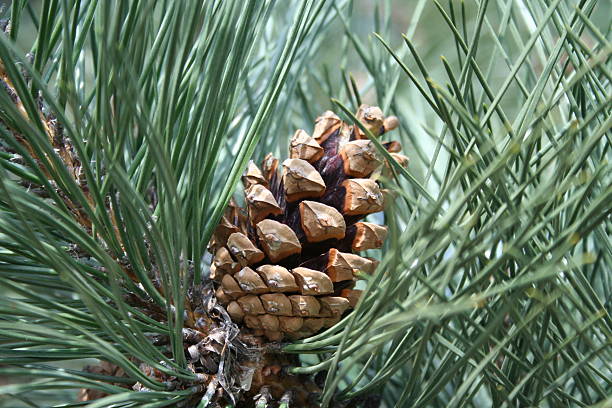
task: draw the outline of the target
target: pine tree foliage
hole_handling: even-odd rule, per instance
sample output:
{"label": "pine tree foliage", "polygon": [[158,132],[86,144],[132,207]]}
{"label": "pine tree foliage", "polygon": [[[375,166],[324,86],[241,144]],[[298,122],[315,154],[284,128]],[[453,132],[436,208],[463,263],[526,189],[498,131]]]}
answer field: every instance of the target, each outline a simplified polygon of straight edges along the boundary
{"label": "pine tree foliage", "polygon": [[[596,0],[501,0],[378,2],[369,5],[375,34],[363,33],[353,1],[254,2],[45,0],[39,3],[12,0],[0,46],[0,375],[9,382],[0,386],[0,406],[83,406],[76,401],[78,389],[98,390],[108,397],[87,402],[90,407],[136,407],[189,406],[199,380],[188,368],[183,346],[184,297],[209,273],[207,244],[250,158],[261,159],[269,150],[284,158],[290,129],[308,128],[318,114],[331,107],[351,124],[363,99],[400,118],[399,139],[411,161],[407,168],[392,165],[392,176],[380,181],[393,197],[382,216],[372,217],[390,226],[386,245],[374,254],[382,260],[375,274],[365,277],[362,298],[350,315],[323,333],[285,345],[284,352],[297,354],[303,363],[292,372],[324,378],[321,406],[354,406],[421,407],[608,406],[612,374],[610,299],[612,170],[611,166],[610,5]],[[142,371],[140,363],[193,387],[179,389]],[[119,367],[121,371],[83,369],[83,359],[98,359]],[[129,300],[132,293],[149,300],[159,314],[148,314]],[[383,156],[395,164],[378,139],[362,127]],[[352,56],[358,59],[368,78],[356,77]],[[407,26],[399,27],[394,20],[397,12],[408,13]],[[27,44],[26,21],[32,21],[34,40]],[[136,381],[149,392],[131,389]]]}

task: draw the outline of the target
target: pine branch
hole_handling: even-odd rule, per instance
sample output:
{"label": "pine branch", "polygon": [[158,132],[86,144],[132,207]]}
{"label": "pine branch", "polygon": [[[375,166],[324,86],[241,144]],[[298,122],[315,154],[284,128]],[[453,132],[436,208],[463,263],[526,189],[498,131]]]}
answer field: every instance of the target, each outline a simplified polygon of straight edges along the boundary
{"label": "pine branch", "polygon": [[[321,406],[605,406],[610,388],[609,297],[611,170],[610,159],[610,6],[596,0],[431,2],[375,2],[363,13],[359,2],[173,2],[43,0],[39,4],[13,0],[0,37],[0,376],[25,380],[1,386],[2,402],[12,406],[66,406],[80,388],[91,406],[208,406],[221,397],[235,406],[254,356],[278,353],[284,364],[267,370],[302,383],[322,387]],[[390,226],[385,246],[367,251],[383,262],[354,289],[364,291],[353,312],[322,333],[281,347],[251,349],[234,335],[237,327],[208,280],[210,256],[205,252],[249,159],[286,151],[294,128],[308,128],[316,114],[334,106],[369,139],[391,166],[377,174],[388,203],[383,215],[373,214],[370,221]],[[351,114],[362,102],[376,104],[399,118],[399,138],[409,158],[398,157],[391,142],[377,139]],[[295,407],[297,395],[263,388],[252,404]],[[99,359],[104,364],[82,370],[84,358]],[[27,31],[36,34],[30,45]]]}

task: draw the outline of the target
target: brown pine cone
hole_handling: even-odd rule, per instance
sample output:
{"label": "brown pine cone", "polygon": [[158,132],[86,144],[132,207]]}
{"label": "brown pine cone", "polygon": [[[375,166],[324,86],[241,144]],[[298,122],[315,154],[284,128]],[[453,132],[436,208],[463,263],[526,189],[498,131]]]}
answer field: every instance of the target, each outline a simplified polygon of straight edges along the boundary
{"label": "brown pine cone", "polygon": [[[357,303],[361,291],[353,289],[360,273],[372,274],[378,263],[375,259],[359,256],[357,252],[381,247],[387,233],[387,227],[362,221],[363,217],[383,210],[383,195],[375,179],[384,161],[375,146],[358,127],[343,122],[330,110],[317,118],[311,137],[305,130],[297,130],[291,141],[289,156],[279,167],[279,161],[269,154],[260,167],[251,161],[242,179],[244,185],[246,208],[241,208],[231,202],[214,234],[210,247],[214,255],[210,274],[218,283],[217,298],[225,306],[233,321],[249,329],[257,336],[265,335],[269,341],[279,341],[286,337],[296,339],[310,336],[337,323],[345,313]],[[379,108],[361,105],[356,116],[375,137],[398,126],[397,117],[384,117]],[[400,149],[399,142],[384,143],[388,151],[396,155]],[[402,156],[397,154],[397,160],[406,163]]]}

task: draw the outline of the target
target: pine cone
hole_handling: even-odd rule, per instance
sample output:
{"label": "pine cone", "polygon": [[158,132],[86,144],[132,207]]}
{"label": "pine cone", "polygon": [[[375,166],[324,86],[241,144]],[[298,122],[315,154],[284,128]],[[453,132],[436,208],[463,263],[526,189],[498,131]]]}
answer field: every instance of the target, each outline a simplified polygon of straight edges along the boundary
{"label": "pine cone", "polygon": [[[225,306],[233,321],[247,327],[256,336],[264,335],[269,341],[280,341],[285,337],[296,339],[307,337],[333,325],[358,301],[361,291],[353,289],[360,273],[372,274],[378,264],[377,260],[357,255],[360,251],[381,247],[387,233],[387,227],[362,221],[363,217],[383,210],[383,195],[376,179],[381,170],[383,161],[375,146],[357,126],[348,125],[332,112],[328,111],[316,119],[312,136],[299,129],[291,139],[289,157],[279,168],[279,161],[268,154],[259,169],[251,160],[243,177],[246,208],[241,208],[232,200],[215,232],[210,248],[214,255],[210,274],[218,283],[217,298]],[[375,137],[398,126],[396,117],[384,118],[380,108],[361,105],[356,116]],[[402,163],[406,163],[405,157],[397,154],[400,148],[397,142],[383,144]]]}

